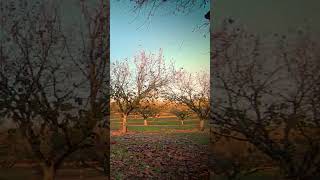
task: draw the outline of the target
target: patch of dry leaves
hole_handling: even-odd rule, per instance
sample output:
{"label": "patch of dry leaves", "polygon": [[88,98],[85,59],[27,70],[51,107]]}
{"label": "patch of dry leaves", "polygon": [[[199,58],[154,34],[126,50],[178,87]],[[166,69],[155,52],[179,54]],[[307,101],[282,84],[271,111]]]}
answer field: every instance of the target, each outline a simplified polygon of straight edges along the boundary
{"label": "patch of dry leaves", "polygon": [[208,168],[207,164],[208,158],[208,153],[207,145],[199,143],[182,135],[178,136],[170,134],[165,134],[155,133],[151,134],[145,133],[138,133],[136,134],[129,134],[112,136],[112,141],[114,142],[111,146],[111,179],[208,179]]}

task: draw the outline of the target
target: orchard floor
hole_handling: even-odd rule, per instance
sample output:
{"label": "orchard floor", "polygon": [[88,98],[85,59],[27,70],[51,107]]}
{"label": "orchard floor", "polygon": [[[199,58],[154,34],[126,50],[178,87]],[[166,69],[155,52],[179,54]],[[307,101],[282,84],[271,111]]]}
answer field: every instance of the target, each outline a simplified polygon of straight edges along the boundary
{"label": "orchard floor", "polygon": [[[59,169],[56,178],[56,180],[104,180],[107,179],[94,170],[90,169],[83,169],[81,170],[77,168],[72,168],[74,169],[69,168],[71,169]],[[15,167],[13,168],[4,169],[6,168],[0,168],[0,180],[42,180],[42,177],[37,173],[35,169],[30,167],[23,167],[25,168],[19,167],[20,168]]]}
{"label": "orchard floor", "polygon": [[[171,130],[159,131],[152,132],[148,131],[130,132],[124,135],[112,130],[111,137],[112,142],[111,147],[111,179],[167,179],[208,179],[208,171],[207,164],[208,158],[207,149],[209,141],[208,132],[200,132],[197,130]],[[56,180],[102,180],[106,178],[98,172],[94,170],[74,167],[75,168],[63,168],[57,171]],[[42,178],[37,171],[28,164],[22,167],[0,168],[0,180],[39,180]]]}
{"label": "orchard floor", "polygon": [[[208,153],[209,135],[208,131],[202,132],[195,130],[168,130],[152,132],[148,131],[130,132],[124,135],[116,131],[111,132],[111,180],[134,179],[162,179],[166,180],[175,179],[199,179],[204,180],[209,179],[207,163],[208,161]],[[92,169],[83,169],[75,168],[63,168],[58,171],[56,180],[105,180],[106,178],[100,173]],[[41,176],[29,165],[25,165],[24,167],[0,168],[0,180],[40,180]],[[269,173],[260,173],[244,178],[240,180],[263,180],[276,179]],[[216,180],[224,180],[227,178],[221,177]]]}
{"label": "orchard floor", "polygon": [[112,132],[111,138],[112,142],[111,147],[111,179],[204,179],[208,179],[208,169],[207,164],[208,158],[207,149],[209,142],[209,132],[200,132],[196,130],[173,130],[175,131],[151,132],[129,132],[124,135],[117,132]]}

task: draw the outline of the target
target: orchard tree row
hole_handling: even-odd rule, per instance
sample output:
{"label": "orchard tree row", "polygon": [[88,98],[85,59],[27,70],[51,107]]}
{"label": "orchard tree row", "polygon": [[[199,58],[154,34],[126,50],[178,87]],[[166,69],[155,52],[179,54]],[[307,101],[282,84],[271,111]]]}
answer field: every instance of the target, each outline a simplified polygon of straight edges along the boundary
{"label": "orchard tree row", "polygon": [[159,54],[147,54],[144,50],[134,57],[132,62],[128,60],[117,61],[111,65],[111,100],[116,103],[118,112],[121,114],[122,124],[122,132],[127,133],[127,126],[128,116],[138,111],[143,117],[150,117],[154,111],[154,105],[157,100],[166,100],[188,107],[192,112],[196,114],[199,119],[199,126],[200,130],[204,130],[204,121],[208,119],[209,111],[209,97],[210,91],[209,82],[209,72],[203,71],[196,73],[190,73],[182,69],[183,68],[178,69],[171,63],[167,64],[160,49]]}

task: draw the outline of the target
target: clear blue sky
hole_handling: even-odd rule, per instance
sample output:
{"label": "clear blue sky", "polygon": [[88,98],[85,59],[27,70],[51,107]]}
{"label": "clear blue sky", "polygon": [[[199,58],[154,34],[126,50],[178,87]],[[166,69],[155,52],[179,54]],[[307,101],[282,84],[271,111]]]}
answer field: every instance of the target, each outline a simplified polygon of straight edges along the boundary
{"label": "clear blue sky", "polygon": [[175,61],[177,66],[183,67],[189,71],[198,71],[201,69],[205,69],[209,70],[210,59],[210,41],[209,37],[208,26],[199,30],[198,26],[208,21],[203,17],[209,9],[209,4],[204,7],[200,7],[188,14],[179,14],[173,15],[169,5],[164,5],[158,9],[155,15],[148,20],[146,13],[150,11],[143,10],[140,14],[133,11],[133,3],[129,1],[122,1],[112,0],[110,6],[111,6],[110,19],[110,41],[111,47],[110,51],[111,55],[111,62],[127,58],[131,58],[139,51],[144,49],[148,52],[157,53],[160,48],[162,48],[165,59]]}

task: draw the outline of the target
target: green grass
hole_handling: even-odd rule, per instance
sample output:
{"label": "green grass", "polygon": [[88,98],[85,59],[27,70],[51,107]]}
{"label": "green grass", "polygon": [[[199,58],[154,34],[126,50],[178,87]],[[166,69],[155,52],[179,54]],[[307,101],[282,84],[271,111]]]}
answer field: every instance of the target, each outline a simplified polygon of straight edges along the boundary
{"label": "green grass", "polygon": [[130,131],[158,131],[175,130],[188,130],[196,128],[195,126],[167,126],[163,125],[165,126],[129,126],[128,129]]}
{"label": "green grass", "polygon": [[[185,125],[181,126],[181,125],[174,126],[170,125],[152,126],[153,125],[147,126],[142,126],[144,125],[138,126],[130,126],[129,124],[128,129],[130,131],[157,131],[174,130],[190,130],[195,129],[199,126],[195,125]],[[111,126],[111,130],[119,130],[121,128],[121,124],[112,124]]]}
{"label": "green grass", "polygon": [[[181,125],[181,121],[176,118],[163,118],[151,119],[152,118],[148,119],[148,126],[143,126],[145,120],[141,119],[129,119],[127,123],[128,123],[128,130],[137,131],[157,131],[172,130],[176,129],[177,130],[189,130],[198,128],[199,123],[198,119],[188,119],[184,121],[184,125]],[[122,124],[120,120],[120,119],[116,120],[111,120],[111,129],[114,130],[118,130],[120,129]],[[207,123],[204,125],[207,126]]]}
{"label": "green grass", "polygon": [[[176,118],[150,118],[146,120],[148,120],[148,122],[180,122],[180,120]],[[145,120],[141,118],[137,119],[133,119],[129,118],[128,121],[128,123],[143,123],[144,121]],[[193,121],[197,122],[199,120],[196,118],[191,118],[184,121]],[[115,119],[111,119],[111,122],[121,122],[121,119],[119,118]]]}

